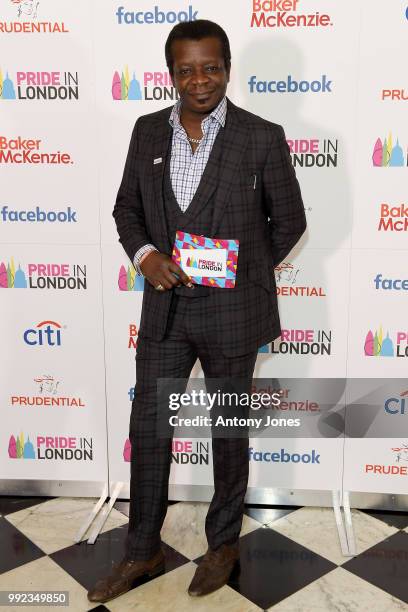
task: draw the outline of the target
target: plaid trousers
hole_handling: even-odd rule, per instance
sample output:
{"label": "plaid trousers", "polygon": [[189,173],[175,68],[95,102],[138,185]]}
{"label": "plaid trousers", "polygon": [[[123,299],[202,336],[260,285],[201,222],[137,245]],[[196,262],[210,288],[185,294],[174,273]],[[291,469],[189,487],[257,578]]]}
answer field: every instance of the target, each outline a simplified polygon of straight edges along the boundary
{"label": "plaid trousers", "polygon": [[[171,461],[171,439],[157,438],[156,431],[157,392],[156,382],[158,378],[188,378],[198,357],[206,378],[234,377],[247,379],[249,392],[258,351],[236,356],[224,356],[218,346],[214,322],[218,310],[213,301],[205,297],[194,298],[177,296],[173,292],[165,337],[160,341],[142,337],[139,342],[136,357],[136,385],[130,420],[129,435],[132,447],[131,460],[130,503],[129,527],[126,543],[126,556],[130,559],[149,559],[157,552],[161,545],[160,533],[167,510],[168,500],[168,483]],[[248,448],[248,438],[212,438],[214,486],[214,492],[206,518],[205,527],[206,535],[210,548],[215,549],[226,543],[232,543],[238,538],[241,529],[249,469]]]}

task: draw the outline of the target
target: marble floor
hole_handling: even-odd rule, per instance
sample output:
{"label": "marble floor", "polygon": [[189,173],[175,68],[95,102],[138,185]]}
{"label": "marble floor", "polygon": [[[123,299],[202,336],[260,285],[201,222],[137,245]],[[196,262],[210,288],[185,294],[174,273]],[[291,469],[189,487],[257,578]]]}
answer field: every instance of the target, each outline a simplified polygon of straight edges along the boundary
{"label": "marble floor", "polygon": [[[209,612],[213,611],[238,612],[270,611],[281,612],[377,612],[408,611],[408,514],[353,510],[357,548],[357,557],[342,557],[332,510],[324,508],[247,506],[240,539],[240,566],[233,574],[228,584],[213,594],[200,598],[188,597],[186,590],[195,570],[196,564],[205,551],[204,522],[208,504],[179,502],[170,504],[162,532],[163,548],[166,560],[164,572],[156,578],[137,580],[130,592],[103,605],[96,606],[87,601],[86,593],[98,578],[108,574],[111,565],[122,559],[127,528],[128,502],[118,501],[95,544],[73,544],[73,538],[96,500],[84,498],[32,498],[0,496],[0,590],[64,590],[69,592],[70,605],[63,608],[79,612],[89,610],[126,612],[131,609],[140,612]],[[58,609],[54,607],[35,607],[36,610]],[[9,610],[25,610],[20,605]]]}

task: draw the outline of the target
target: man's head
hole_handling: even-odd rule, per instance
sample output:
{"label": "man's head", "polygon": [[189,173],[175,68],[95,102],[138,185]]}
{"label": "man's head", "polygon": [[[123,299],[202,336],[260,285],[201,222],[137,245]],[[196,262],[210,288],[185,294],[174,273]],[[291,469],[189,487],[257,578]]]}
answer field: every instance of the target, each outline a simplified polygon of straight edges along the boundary
{"label": "man's head", "polygon": [[166,62],[175,87],[178,91],[183,106],[190,111],[204,114],[209,112],[218,105],[225,94],[229,78],[231,62],[231,55],[228,37],[222,28],[214,22],[203,20],[179,23],[171,30],[165,45]]}

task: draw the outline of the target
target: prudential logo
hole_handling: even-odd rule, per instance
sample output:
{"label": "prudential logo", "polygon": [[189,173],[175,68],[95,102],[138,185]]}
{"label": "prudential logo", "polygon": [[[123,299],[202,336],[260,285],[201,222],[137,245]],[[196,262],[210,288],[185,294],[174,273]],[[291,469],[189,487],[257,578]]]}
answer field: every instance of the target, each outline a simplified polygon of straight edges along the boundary
{"label": "prudential logo", "polygon": [[174,24],[178,22],[194,21],[197,20],[198,11],[194,9],[192,5],[186,6],[186,10],[174,11],[163,11],[157,4],[149,11],[129,11],[123,6],[118,7],[115,14],[119,25],[142,25],[167,24]]}

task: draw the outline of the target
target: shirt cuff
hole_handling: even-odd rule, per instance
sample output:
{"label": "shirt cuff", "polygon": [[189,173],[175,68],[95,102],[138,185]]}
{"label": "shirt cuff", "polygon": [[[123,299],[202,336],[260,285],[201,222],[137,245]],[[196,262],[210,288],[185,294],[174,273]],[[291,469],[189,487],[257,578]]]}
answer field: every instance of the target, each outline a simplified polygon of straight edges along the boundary
{"label": "shirt cuff", "polygon": [[150,252],[154,250],[157,251],[156,247],[154,245],[150,244],[146,244],[137,251],[134,256],[133,260],[133,264],[136,270],[139,275],[143,275],[142,274],[140,267],[141,260],[143,256]]}

